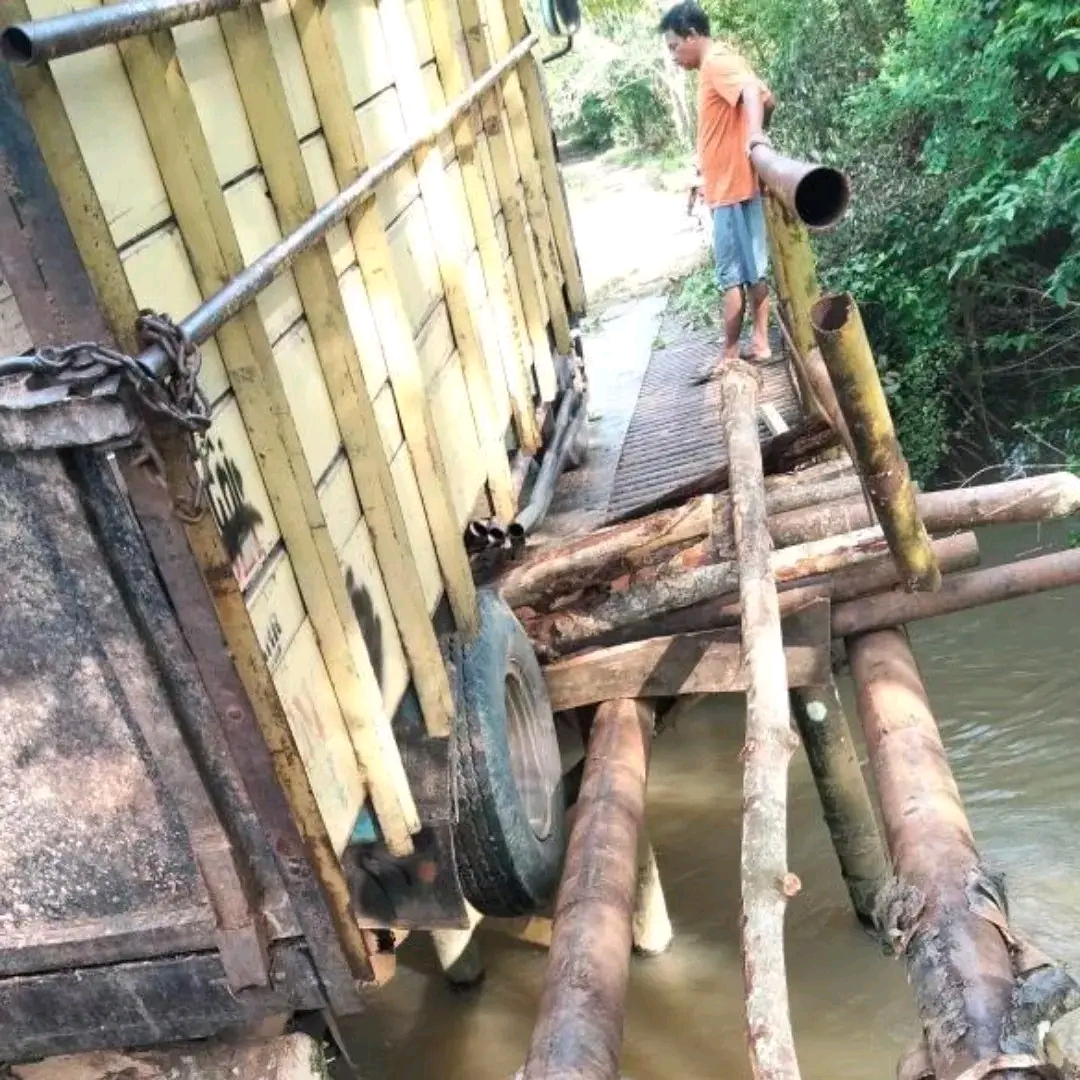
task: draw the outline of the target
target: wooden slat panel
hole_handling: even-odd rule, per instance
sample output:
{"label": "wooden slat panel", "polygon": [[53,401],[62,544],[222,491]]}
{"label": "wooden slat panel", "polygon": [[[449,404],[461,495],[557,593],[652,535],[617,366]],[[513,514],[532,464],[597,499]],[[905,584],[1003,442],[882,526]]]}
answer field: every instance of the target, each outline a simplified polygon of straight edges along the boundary
{"label": "wooden slat panel", "polygon": [[369,395],[375,397],[388,379],[387,367],[362,272],[358,266],[353,266],[340,277],[339,284],[351,333],[355,341],[364,379]]}
{"label": "wooden slat panel", "polygon": [[263,575],[253,585],[247,602],[253,626],[271,671],[277,671],[306,618],[306,614],[290,562],[283,548],[279,548],[267,563]]}
{"label": "wooden slat panel", "polygon": [[[267,189],[265,178],[261,172],[247,177],[227,189],[225,193],[225,200],[245,265],[249,265],[266,250],[281,239],[281,233]],[[271,342],[279,340],[302,315],[302,307],[292,272],[286,271],[257,296],[257,305]]]}
{"label": "wooden slat panel", "polygon": [[463,530],[470,518],[472,510],[484,485],[485,464],[477,433],[460,357],[456,352],[446,363],[430,390],[431,407],[451,484],[451,492],[458,521]]}
{"label": "wooden slat panel", "polygon": [[[49,66],[115,243],[120,247],[167,220],[170,215],[168,200],[117,50],[111,45],[55,61]],[[63,0],[34,0],[26,6],[34,19],[41,19],[96,5],[90,0],[68,3]],[[91,95],[86,92],[88,86],[95,88]]]}
{"label": "wooden slat panel", "polygon": [[241,588],[245,588],[282,536],[235,398],[229,395],[215,412],[211,426],[200,446],[200,469],[211,510],[231,560],[234,574]]}
{"label": "wooden slat panel", "polygon": [[388,58],[388,46],[383,36],[376,0],[326,0],[326,9],[329,13],[332,30],[340,46],[340,58],[350,102],[354,107],[367,101],[392,83],[392,73]]}
{"label": "wooden slat panel", "polygon": [[386,232],[395,274],[400,285],[403,303],[411,336],[418,334],[424,322],[442,296],[442,286],[431,230],[423,200],[416,200]]}
{"label": "wooden slat panel", "polygon": [[[325,138],[318,133],[300,146],[316,204],[323,206],[339,193]],[[326,238],[335,270],[339,276],[356,263],[356,255],[346,226],[342,223],[329,231]]]}
{"label": "wooden slat panel", "polygon": [[[356,117],[364,147],[370,161],[375,162],[397,149],[406,141],[406,128],[397,91],[392,86],[383,91],[375,98],[356,109]],[[388,225],[396,220],[406,207],[419,196],[419,188],[415,172],[411,164],[406,163],[378,186],[376,200],[383,222]]]}
{"label": "wooden slat panel", "polygon": [[288,106],[297,137],[303,139],[319,129],[320,121],[288,0],[271,0],[262,6],[276,64],[286,88]]}
{"label": "wooden slat panel", "polygon": [[225,184],[257,166],[257,157],[236,83],[229,65],[224,42],[216,19],[207,19],[176,27],[173,31],[177,52],[184,78],[188,85],[207,139],[219,180]]}
{"label": "wooden slat panel", "polygon": [[378,567],[372,541],[365,522],[361,520],[341,551],[341,559],[350,595],[383,696],[384,708],[392,716],[409,682],[409,675],[386,589]]}
{"label": "wooden slat panel", "polygon": [[[321,372],[329,388],[355,482],[373,530],[429,733],[440,736],[448,733],[454,705],[445,664],[430,621],[425,618],[422,584],[408,560],[407,532],[385,456],[380,454],[377,423],[328,248],[322,243],[297,256],[294,272],[312,332]],[[277,211],[286,229],[300,228],[316,210],[315,201],[298,144],[288,126],[288,112],[260,9],[250,7],[221,15],[225,37]],[[387,800],[392,790],[409,823],[416,810],[360,630],[355,609],[341,579],[331,572],[322,536],[315,536],[338,616],[347,634],[367,713],[354,723],[347,703],[342,704],[388,842],[386,814],[398,812]],[[475,593],[460,535],[447,542],[445,528],[436,549],[448,578],[453,604],[475,613]],[[366,257],[361,269],[384,292],[394,283],[388,248],[374,207],[369,205],[367,220],[377,226],[359,247]],[[444,477],[434,473],[424,491],[426,506],[442,510]],[[352,110],[341,95],[342,118],[356,131]],[[393,374],[396,397],[401,385],[401,370]],[[416,441],[410,444],[410,456],[419,458]],[[328,669],[336,680],[338,672],[328,656]],[[400,304],[394,312],[395,330],[400,316]]]}
{"label": "wooden slat panel", "polygon": [[442,582],[435,550],[427,522],[424,503],[407,448],[403,444],[390,464],[397,494],[405,517],[412,556],[420,577],[429,613],[433,613],[442,594]]}
{"label": "wooden slat panel", "polygon": [[391,384],[387,382],[376,397],[374,407],[382,442],[388,456],[392,459],[396,457],[404,443],[404,437],[398,415],[397,407]]}
{"label": "wooden slat panel", "polygon": [[445,302],[439,301],[417,336],[417,350],[425,386],[430,387],[454,351],[454,338],[450,323],[450,319]]}
{"label": "wooden slat panel", "polygon": [[[169,224],[125,249],[122,257],[125,270],[138,307],[167,313],[178,322],[201,304],[202,298],[195,281],[179,230],[174,224]],[[211,403],[218,401],[228,389],[228,381],[216,341],[210,340],[201,347],[201,364],[199,383]]]}
{"label": "wooden slat panel", "polygon": [[328,532],[334,549],[339,555],[361,519],[362,513],[346,457],[343,453],[329,471],[319,487],[319,500],[324,512]]}
{"label": "wooden slat panel", "polygon": [[485,293],[486,281],[480,253],[473,250],[466,263],[466,272],[472,280],[472,286],[480,298],[478,329],[484,344],[484,356],[488,366],[495,418],[500,430],[504,433],[512,417],[511,401],[508,389],[506,365],[516,363],[512,336],[507,344],[500,336],[500,320],[495,311],[500,300],[508,306],[508,299],[503,282],[499,281],[499,296],[493,301],[491,295]]}
{"label": "wooden slat panel", "polygon": [[310,621],[306,619],[273,677],[305,768],[311,780],[316,801],[335,850],[340,854],[346,846],[357,816],[356,810],[364,801],[363,781],[348,733]]}

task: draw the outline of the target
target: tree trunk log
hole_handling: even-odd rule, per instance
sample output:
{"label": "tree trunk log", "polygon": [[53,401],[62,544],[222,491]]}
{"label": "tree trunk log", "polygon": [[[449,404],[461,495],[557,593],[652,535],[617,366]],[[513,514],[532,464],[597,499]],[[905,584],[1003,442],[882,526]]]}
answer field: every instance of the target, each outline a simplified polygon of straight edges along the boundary
{"label": "tree trunk log", "polygon": [[[729,561],[662,575],[651,581],[634,585],[624,591],[613,592],[601,603],[587,610],[569,609],[538,616],[519,610],[518,615],[537,649],[549,660],[598,642],[627,627],[646,624],[660,615],[738,591],[739,575],[737,564]],[[771,572],[777,581],[786,582],[828,573],[841,567],[874,558],[886,553],[887,548],[880,529],[875,527],[772,553]]]}
{"label": "tree trunk log", "polygon": [[784,955],[784,916],[788,899],[798,891],[798,879],[787,871],[787,767],[796,742],[791,726],[787,676],[776,586],[771,560],[756,406],[758,375],[748,365],[738,362],[729,365],[721,378],[722,417],[731,468],[733,525],[738,556],[743,641],[749,672],[744,770],[743,826],[741,852],[742,908],[742,955],[749,1054],[755,1080],[795,1080],[800,1076],[791,1027]]}
{"label": "tree trunk log", "polygon": [[945,580],[940,591],[934,594],[913,594],[901,592],[888,592],[858,598],[834,607],[832,614],[833,637],[841,637],[901,625],[911,621],[938,616],[1036,593],[1080,584],[1080,549],[1071,549],[999,566],[958,574]]}
{"label": "tree trunk log", "polygon": [[[939,533],[994,524],[1007,524],[1065,518],[1080,511],[1080,476],[1062,472],[1036,477],[978,486],[917,494],[915,503],[927,530]],[[770,521],[770,531],[775,545],[780,548],[866,527],[871,524],[865,505],[860,499],[815,508],[806,508],[777,516]]]}
{"label": "tree trunk log", "polygon": [[[994,901],[995,889],[984,873],[914,658],[901,630],[887,630],[848,639],[848,648],[858,703],[880,800],[889,852],[898,879],[890,898],[886,929],[904,955],[937,1080],[954,1080],[975,1064],[1000,1056],[999,1042],[1015,979],[1007,945],[993,918],[1005,925],[1004,913]],[[994,1073],[1012,1080],[1032,1073]]]}
{"label": "tree trunk log", "polygon": [[877,369],[855,301],[847,294],[823,297],[814,304],[812,314],[813,329],[849,430],[860,470],[895,561],[906,587],[934,591],[940,584],[940,571],[933,556],[927,531],[919,517],[908,467],[897,439]]}
{"label": "tree trunk log", "polygon": [[653,709],[640,701],[607,701],[597,710],[588,743],[585,770],[555,908],[551,946],[537,1020],[523,1074],[524,1080],[617,1080],[632,941],[632,923],[638,879],[638,842],[644,819],[646,779],[652,739]]}
{"label": "tree trunk log", "polygon": [[791,690],[792,710],[803,742],[823,809],[826,823],[856,915],[865,926],[872,926],[876,899],[890,879],[890,872],[872,803],[860,765],[846,715],[834,682],[830,679],[826,685]]}

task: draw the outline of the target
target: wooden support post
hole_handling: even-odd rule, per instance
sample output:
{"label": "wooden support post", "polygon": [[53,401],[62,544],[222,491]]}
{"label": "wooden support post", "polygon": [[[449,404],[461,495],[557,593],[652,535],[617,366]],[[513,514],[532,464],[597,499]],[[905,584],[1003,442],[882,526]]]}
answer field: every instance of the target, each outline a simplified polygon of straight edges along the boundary
{"label": "wooden support post", "polygon": [[[419,819],[366,646],[328,530],[272,344],[258,309],[252,304],[222,328],[217,339],[251,442],[263,466],[266,486],[345,721],[387,843],[394,853],[409,854]],[[149,37],[134,37],[119,44],[120,51],[203,295],[211,295],[244,267],[243,254],[190,93],[180,72],[171,33],[160,32]],[[257,8],[229,14],[263,18]]]}
{"label": "wooden support post", "polygon": [[791,1028],[784,954],[784,915],[787,902],[799,889],[798,879],[788,871],[786,854],[787,769],[796,741],[792,731],[787,676],[775,579],[770,562],[763,473],[757,426],[758,373],[746,363],[728,363],[721,376],[722,418],[731,469],[733,517],[739,572],[743,640],[749,671],[744,772],[743,825],[741,855],[742,905],[742,955],[749,1051],[753,1075],[760,1080],[793,1080],[800,1075]]}
{"label": "wooden support post", "polygon": [[[493,309],[517,438],[525,456],[533,454],[540,448],[541,441],[532,404],[531,384],[526,378],[532,355],[519,297],[510,288],[500,249],[495,222],[478,154],[480,139],[474,128],[479,127],[480,110],[476,108],[456,119],[451,129],[489,298]],[[456,40],[461,29],[456,7],[451,0],[425,0],[425,9],[440,78],[446,98],[452,99],[467,91],[469,82]],[[515,507],[520,484],[514,483]]]}
{"label": "wooden support post", "polygon": [[[450,499],[448,483],[417,354],[386,235],[376,200],[368,199],[349,216],[349,226],[381,340],[403,432],[416,473],[449,600],[459,628],[468,634],[477,630],[479,617],[471,570]],[[329,11],[315,0],[290,0],[311,85],[339,187],[344,188],[368,168],[367,154],[353,108]]]}
{"label": "wooden support post", "polygon": [[956,575],[945,579],[939,592],[932,594],[914,594],[895,591],[860,597],[838,606],[833,611],[833,637],[839,637],[902,625],[912,621],[934,617],[1019,597],[1080,584],[1080,549],[1071,549],[998,566]]}
{"label": "wooden support post", "polygon": [[668,912],[654,849],[644,829],[639,833],[639,865],[632,926],[633,946],[638,953],[649,956],[659,955],[667,950],[673,938],[673,931]]}
{"label": "wooden support post", "polygon": [[927,531],[919,517],[907,464],[897,439],[880,379],[854,300],[847,294],[824,297],[812,309],[813,330],[825,360],[858,457],[858,464],[894,558],[907,587],[933,591],[940,585],[941,575],[929,543]]}
{"label": "wooden support post", "polygon": [[[1063,472],[999,483],[916,494],[916,507],[928,532],[939,533],[988,525],[1056,520],[1068,517],[1080,511],[1080,476]],[[865,527],[871,524],[865,503],[860,500],[806,508],[777,516],[770,521],[770,532],[777,547],[786,547]]]}
{"label": "wooden support post", "polygon": [[[586,312],[587,300],[571,222],[568,203],[556,154],[554,127],[546,95],[540,65],[534,56],[529,56],[519,66],[519,75],[534,146],[547,201],[554,238],[565,281],[568,304],[572,313],[581,317]],[[503,0],[502,6],[508,27],[511,45],[527,37],[528,28],[521,0]]]}
{"label": "wooden support post", "polygon": [[995,1074],[1016,1078],[1041,1074],[1033,1069],[1004,1072],[1010,1065],[992,1065],[1002,1055],[1000,1041],[1015,982],[1004,907],[996,901],[1000,889],[988,879],[979,856],[914,657],[902,630],[886,630],[847,639],[858,704],[880,800],[887,842],[897,880],[885,928],[904,955],[936,1080]]}
{"label": "wooden support post", "polygon": [[[514,147],[507,135],[508,120],[504,120],[498,89],[493,89],[481,102],[481,113],[508,235],[533,355],[533,365],[542,400],[548,403],[556,397],[557,383],[547,333],[546,293],[529,227],[529,217],[517,188],[519,172],[515,166]],[[478,0],[456,0],[474,78],[482,76],[492,65],[493,60]]]}
{"label": "wooden support post", "polygon": [[653,730],[653,708],[643,702],[622,700],[603,703],[597,711],[589,739],[584,775],[555,908],[553,935],[539,1011],[523,1073],[524,1080],[617,1080],[632,941],[632,921],[638,873],[638,838],[643,827],[647,773]]}
{"label": "wooden support post", "polygon": [[822,686],[791,690],[792,710],[804,745],[824,812],[825,820],[856,915],[865,926],[872,927],[876,897],[890,879],[890,871],[874,814],[874,809],[860,766],[848,722],[835,683],[831,680]]}
{"label": "wooden support post", "polygon": [[[432,224],[432,234],[451,325],[460,356],[495,513],[506,522],[512,520],[516,506],[503,434],[496,417],[496,407],[479,327],[482,298],[466,273],[465,255],[473,245],[461,242],[468,231],[468,222],[456,222],[459,213],[444,172],[441,148],[438,143],[422,147],[414,156],[420,190]],[[416,137],[431,124],[432,111],[415,46],[409,14],[404,0],[381,0],[379,12],[387,39],[393,45],[388,51],[408,138]]]}

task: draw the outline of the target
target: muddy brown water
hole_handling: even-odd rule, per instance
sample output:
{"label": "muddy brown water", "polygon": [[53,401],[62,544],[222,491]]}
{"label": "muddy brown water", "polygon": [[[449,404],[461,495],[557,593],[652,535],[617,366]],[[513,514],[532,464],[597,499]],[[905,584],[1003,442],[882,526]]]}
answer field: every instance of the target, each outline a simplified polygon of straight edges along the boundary
{"label": "muddy brown water", "polygon": [[[1080,637],[1076,591],[1045,594],[911,626],[913,643],[984,861],[1006,874],[1013,920],[1043,948],[1080,970],[1080,753]],[[629,1080],[741,1080],[749,1075],[743,1040],[738,924],[741,698],[723,696],[699,707],[657,741],[649,787],[649,821],[676,935],[668,954],[632,963],[622,1069]],[[790,790],[790,864],[805,886],[788,911],[786,949],[794,1030],[805,1080],[873,1080],[895,1076],[895,1061],[917,1032],[911,998],[900,963],[885,957],[854,923],[802,752],[793,761]],[[454,992],[440,978],[429,942],[418,936],[405,943],[396,977],[366,1016],[349,1026],[361,1076],[406,1080],[508,1080],[523,1060],[538,1003],[546,953],[480,930],[488,976],[478,991]],[[1040,546],[1064,544],[1068,529],[1007,527],[980,533],[984,566],[1003,561]],[[842,687],[851,709],[850,684]]]}

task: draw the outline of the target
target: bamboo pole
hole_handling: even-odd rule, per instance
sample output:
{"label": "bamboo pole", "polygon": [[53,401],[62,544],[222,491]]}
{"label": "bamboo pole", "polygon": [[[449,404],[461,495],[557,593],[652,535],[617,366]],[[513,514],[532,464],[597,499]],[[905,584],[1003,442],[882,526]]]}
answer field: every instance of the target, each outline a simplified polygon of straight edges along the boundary
{"label": "bamboo pole", "polygon": [[999,566],[956,575],[945,580],[940,591],[934,594],[913,594],[901,592],[889,592],[857,598],[834,608],[832,614],[833,637],[840,637],[901,625],[911,621],[934,617],[1019,597],[1080,584],[1080,549],[1071,549]]}
{"label": "bamboo pole", "polygon": [[796,742],[791,726],[787,676],[775,579],[770,560],[762,464],[757,425],[758,374],[749,365],[739,362],[727,365],[721,378],[721,415],[731,467],[733,517],[739,572],[743,641],[749,672],[744,770],[743,825],[741,855],[742,903],[742,954],[749,1052],[753,1075],[760,1080],[779,1080],[800,1076],[791,1028],[783,944],[783,924],[787,901],[799,891],[798,879],[788,871],[786,853],[787,767]]}
{"label": "bamboo pole", "polygon": [[[739,590],[739,570],[736,561],[724,561],[709,565],[679,570],[610,594],[603,602],[586,610],[572,609],[531,617],[522,609],[518,614],[534,644],[550,660],[629,626],[642,624],[663,614]],[[770,561],[771,573],[777,581],[787,582],[829,573],[841,567],[880,556],[888,550],[880,529],[875,527],[772,553]]]}
{"label": "bamboo pole", "polygon": [[[927,530],[937,533],[996,524],[1010,524],[1061,519],[1080,512],[1080,476],[1061,472],[999,483],[916,494],[916,506]],[[777,547],[782,548],[865,527],[871,523],[864,502],[854,501],[811,507],[777,516],[770,521],[770,532]]]}
{"label": "bamboo pole", "polygon": [[891,877],[872,803],[859,762],[847,718],[835,684],[831,680],[826,686],[791,690],[792,710],[803,742],[823,809],[826,823],[856,915],[865,926],[872,926],[876,899]]}
{"label": "bamboo pole", "polygon": [[993,1074],[1011,1079],[1037,1075],[1033,1070],[998,1072],[1003,1022],[1008,1014],[1015,980],[1007,942],[1007,919],[981,864],[963,806],[913,655],[901,630],[885,630],[848,639],[848,652],[885,826],[886,840],[897,879],[884,926],[904,956],[937,1080]]}
{"label": "bamboo pole", "polygon": [[643,828],[646,781],[654,718],[652,707],[636,700],[608,701],[598,708],[589,737],[585,769],[556,903],[551,946],[537,1020],[523,1073],[524,1080],[617,1080],[632,941],[631,924],[637,886],[639,836]]}
{"label": "bamboo pole", "polygon": [[907,586],[933,592],[940,584],[940,572],[931,549],[927,532],[919,517],[907,464],[895,434],[885,395],[857,308],[849,294],[822,297],[813,307],[811,315],[815,336],[827,366],[858,457],[858,463],[893,556]]}

